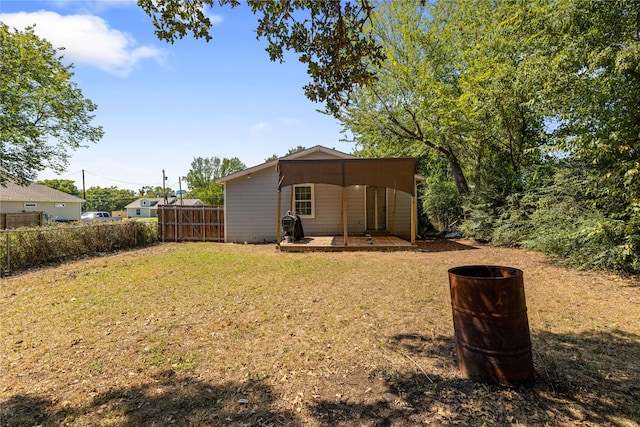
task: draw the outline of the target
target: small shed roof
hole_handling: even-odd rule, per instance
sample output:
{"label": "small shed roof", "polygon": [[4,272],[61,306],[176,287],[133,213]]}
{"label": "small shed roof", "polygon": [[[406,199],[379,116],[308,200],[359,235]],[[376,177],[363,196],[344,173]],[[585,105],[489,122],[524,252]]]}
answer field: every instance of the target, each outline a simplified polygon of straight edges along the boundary
{"label": "small shed roof", "polygon": [[0,201],[10,202],[56,202],[79,203],[84,202],[83,199],[41,184],[32,183],[27,186],[18,185],[12,182],[6,182],[6,186],[0,186]]}
{"label": "small shed roof", "polygon": [[370,185],[396,189],[414,195],[417,166],[417,160],[413,158],[376,158],[374,159],[355,159],[279,160],[277,166],[279,176],[278,181],[278,189],[295,184],[310,183],[320,183],[331,184],[345,187],[353,185]]}

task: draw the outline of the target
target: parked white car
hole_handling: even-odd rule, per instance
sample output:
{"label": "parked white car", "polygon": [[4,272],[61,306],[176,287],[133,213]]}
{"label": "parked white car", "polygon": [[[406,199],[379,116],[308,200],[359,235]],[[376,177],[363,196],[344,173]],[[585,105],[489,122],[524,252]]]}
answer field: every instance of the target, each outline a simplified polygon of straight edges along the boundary
{"label": "parked white car", "polygon": [[120,217],[114,217],[108,212],[99,211],[97,212],[86,212],[81,215],[81,221],[116,221],[123,219]]}

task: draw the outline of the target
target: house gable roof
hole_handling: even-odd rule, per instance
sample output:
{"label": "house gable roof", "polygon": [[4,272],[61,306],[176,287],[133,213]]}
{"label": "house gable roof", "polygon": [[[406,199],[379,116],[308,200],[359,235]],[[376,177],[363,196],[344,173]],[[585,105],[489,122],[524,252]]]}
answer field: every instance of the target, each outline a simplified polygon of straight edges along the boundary
{"label": "house gable roof", "polygon": [[9,202],[54,202],[83,203],[83,199],[41,184],[32,183],[27,186],[18,185],[12,182],[7,182],[5,186],[0,186],[0,201]]}
{"label": "house gable roof", "polygon": [[275,170],[279,160],[292,160],[301,159],[314,153],[323,153],[341,159],[357,159],[359,157],[332,149],[319,145],[318,145],[269,162],[268,162],[252,167],[243,170],[223,177],[216,180],[216,183],[223,184],[228,181],[234,180],[268,168],[272,168]]}
{"label": "house gable roof", "polygon": [[[164,201],[164,198],[143,197],[136,200],[125,206],[125,208],[148,208],[157,207],[158,204]],[[143,200],[146,200],[150,202],[149,205],[143,206],[142,203]]]}
{"label": "house gable roof", "polygon": [[[149,208],[153,208],[157,209],[158,205],[163,204],[165,198],[142,197],[125,206],[125,209]],[[198,206],[205,204],[199,199],[182,199],[182,205],[187,206]],[[167,205],[180,205],[181,203],[180,198],[171,197],[167,199]],[[142,200],[146,200],[150,202],[148,205],[142,205]]]}

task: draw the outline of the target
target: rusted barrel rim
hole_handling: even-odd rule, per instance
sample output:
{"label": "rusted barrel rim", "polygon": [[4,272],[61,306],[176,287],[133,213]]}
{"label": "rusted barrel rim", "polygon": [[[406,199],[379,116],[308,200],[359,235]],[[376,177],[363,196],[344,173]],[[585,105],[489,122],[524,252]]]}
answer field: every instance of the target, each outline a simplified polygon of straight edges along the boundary
{"label": "rusted barrel rim", "polygon": [[[451,268],[448,271],[449,274],[457,277],[472,278],[489,278],[497,280],[504,279],[511,279],[523,275],[523,271],[517,268],[511,267],[492,265],[468,265],[464,266],[460,266]],[[509,276],[496,275],[484,276],[479,276],[475,274],[471,274],[472,271],[477,271],[481,269],[505,271],[511,272]]]}

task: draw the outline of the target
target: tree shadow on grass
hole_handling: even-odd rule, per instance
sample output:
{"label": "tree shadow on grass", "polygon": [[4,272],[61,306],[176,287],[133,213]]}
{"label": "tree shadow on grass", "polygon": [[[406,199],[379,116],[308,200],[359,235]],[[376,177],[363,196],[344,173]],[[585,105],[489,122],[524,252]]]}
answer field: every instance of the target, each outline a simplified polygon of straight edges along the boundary
{"label": "tree shadow on grass", "polygon": [[460,243],[453,240],[443,239],[435,239],[433,240],[426,240],[416,241],[416,250],[420,252],[444,252],[451,251],[474,250],[479,248],[469,245]]}
{"label": "tree shadow on grass", "polygon": [[69,406],[34,396],[24,395],[15,396],[0,404],[0,426],[23,426],[76,425],[75,423],[94,425],[105,423],[112,426],[124,427],[145,426],[234,426],[245,425],[258,426],[277,425],[296,426],[301,425],[294,413],[273,409],[274,397],[270,387],[261,382],[212,384],[169,371],[164,371],[159,373],[153,381],[137,386],[126,388],[115,388],[99,394],[92,398],[88,404],[77,407]]}
{"label": "tree shadow on grass", "polygon": [[558,334],[545,332],[532,336],[535,372],[532,382],[511,388],[476,382],[463,378],[456,365],[453,337],[429,337],[418,334],[391,336],[388,346],[391,350],[407,356],[418,365],[421,360],[436,360],[445,365],[437,368],[438,374],[418,369],[409,370],[385,377],[386,388],[393,397],[367,403],[347,403],[326,400],[317,402],[310,410],[321,425],[351,425],[349,420],[358,419],[359,425],[376,426],[406,426],[428,423],[439,425],[512,425],[518,423],[525,425],[582,425],[636,425],[640,420],[640,336],[619,331]]}

